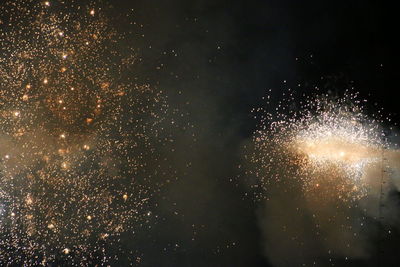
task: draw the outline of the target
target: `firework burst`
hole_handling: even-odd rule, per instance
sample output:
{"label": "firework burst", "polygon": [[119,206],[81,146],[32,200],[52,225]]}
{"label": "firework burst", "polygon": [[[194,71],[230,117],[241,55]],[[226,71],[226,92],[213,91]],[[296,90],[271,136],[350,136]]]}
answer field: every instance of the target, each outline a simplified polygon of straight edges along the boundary
{"label": "firework burst", "polygon": [[275,116],[268,114],[263,118],[262,129],[254,135],[255,151],[251,161],[262,166],[256,172],[262,188],[267,188],[271,182],[294,182],[301,183],[305,193],[318,192],[331,195],[348,200],[352,198],[356,199],[361,197],[366,193],[365,170],[370,166],[381,162],[383,151],[386,145],[382,137],[382,131],[379,120],[369,118],[365,113],[360,101],[356,95],[349,94],[339,99],[334,99],[324,96],[308,100],[297,110],[282,112]]}
{"label": "firework burst", "polygon": [[51,1],[47,2],[24,0],[3,3],[0,10],[0,51],[0,189],[0,265],[7,264],[33,265],[51,263],[61,259],[64,263],[85,265],[96,262],[106,263],[109,259],[100,242],[110,240],[117,240],[119,235],[130,230],[150,214],[147,206],[155,188],[151,178],[157,174],[156,162],[162,158],[156,151],[156,144],[172,141],[171,137],[163,133],[160,125],[168,109],[163,93],[145,85],[137,85],[126,75],[135,60],[131,49],[118,50],[118,44],[124,37],[112,28],[104,11],[93,3],[83,4],[79,1]]}
{"label": "firework burst", "polygon": [[[360,100],[359,96],[348,92],[341,98],[325,95],[314,97],[307,97],[303,95],[298,102],[294,92],[290,92],[289,96],[277,105],[276,113],[272,114],[259,109],[256,114],[263,114],[259,128],[252,137],[252,151],[245,153],[246,173],[256,198],[260,202],[259,223],[267,248],[266,253],[277,266],[310,265],[325,266],[352,259],[368,258],[371,254],[366,245],[376,224],[391,225],[390,221],[382,222],[381,203],[391,203],[388,199],[382,197],[383,187],[383,180],[395,184],[396,175],[391,175],[389,170],[399,168],[399,152],[385,137],[382,119],[367,116],[364,100]],[[293,260],[287,261],[280,255],[284,255],[291,250]]]}

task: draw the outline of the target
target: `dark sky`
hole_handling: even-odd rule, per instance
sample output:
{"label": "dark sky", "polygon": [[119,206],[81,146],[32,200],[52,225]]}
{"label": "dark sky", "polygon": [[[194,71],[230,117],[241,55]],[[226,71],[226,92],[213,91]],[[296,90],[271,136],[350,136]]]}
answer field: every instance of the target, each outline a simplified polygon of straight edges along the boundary
{"label": "dark sky", "polygon": [[314,86],[320,86],[322,93],[329,90],[339,94],[352,87],[385,109],[387,113],[396,113],[397,107],[394,98],[390,96],[390,88],[384,82],[385,37],[382,32],[385,13],[382,1],[326,1],[250,0],[246,1],[210,0],[130,1],[114,0],[113,4],[117,14],[123,14],[132,9],[130,20],[136,21],[136,25],[118,25],[123,31],[130,30],[141,60],[136,71],[141,82],[148,83],[168,93],[171,104],[190,114],[188,120],[193,124],[197,142],[192,144],[193,140],[188,133],[181,133],[177,141],[176,164],[178,168],[186,160],[192,163],[185,176],[169,187],[164,188],[157,198],[159,219],[152,229],[140,231],[130,245],[143,253],[142,264],[146,266],[270,266],[264,256],[256,215],[258,206],[251,199],[245,197],[246,187],[229,180],[238,175],[241,146],[251,135],[258,122],[251,117],[251,109],[261,105],[263,96],[272,88],[272,96],[279,100],[285,89],[294,88],[300,92],[311,92]]}

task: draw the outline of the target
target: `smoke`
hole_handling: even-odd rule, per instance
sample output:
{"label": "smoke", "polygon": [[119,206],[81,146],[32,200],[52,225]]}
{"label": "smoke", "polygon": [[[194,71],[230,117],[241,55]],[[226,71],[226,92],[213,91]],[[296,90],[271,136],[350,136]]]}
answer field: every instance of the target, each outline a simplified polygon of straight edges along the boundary
{"label": "smoke", "polygon": [[386,150],[382,162],[370,164],[366,167],[362,178],[365,182],[368,189],[366,195],[356,200],[344,200],[327,194],[323,195],[305,194],[302,182],[288,186],[283,182],[269,186],[266,193],[267,197],[259,211],[259,225],[262,231],[266,256],[274,266],[326,266],[332,264],[340,265],[360,259],[367,261],[376,258],[376,238],[379,238],[381,225],[389,233],[399,226],[400,218],[398,207],[398,198],[391,197],[394,193],[398,193],[400,189],[400,150]]}

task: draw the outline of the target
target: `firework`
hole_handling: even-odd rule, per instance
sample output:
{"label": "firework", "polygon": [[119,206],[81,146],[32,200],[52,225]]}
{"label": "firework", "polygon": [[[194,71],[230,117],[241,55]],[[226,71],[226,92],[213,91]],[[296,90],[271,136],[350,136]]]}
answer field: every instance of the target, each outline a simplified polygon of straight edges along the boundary
{"label": "firework", "polygon": [[60,259],[71,264],[90,264],[97,258],[103,263],[108,262],[101,241],[116,240],[120,234],[129,231],[145,217],[150,216],[147,207],[153,189],[151,179],[157,172],[155,165],[152,173],[147,166],[159,159],[154,144],[162,143],[165,139],[159,126],[168,108],[162,92],[153,89],[146,85],[136,85],[126,75],[135,60],[131,49],[117,50],[118,44],[124,37],[112,28],[104,12],[93,3],[85,5],[77,1],[42,1],[24,0],[4,2],[0,10],[0,51],[0,178],[0,265],[7,264],[35,265],[55,262]]}
{"label": "firework", "polygon": [[[340,98],[325,95],[314,97],[307,97],[303,95],[298,102],[294,92],[290,92],[289,97],[280,102],[274,114],[264,112],[259,128],[252,137],[253,150],[246,155],[246,173],[256,198],[262,204],[259,215],[261,232],[267,247],[266,253],[275,265],[280,266],[307,265],[326,266],[353,259],[363,259],[371,256],[367,240],[373,239],[376,225],[384,225],[389,228],[393,223],[389,219],[384,222],[382,208],[384,204],[390,206],[390,200],[384,190],[398,190],[393,185],[398,177],[389,170],[399,168],[399,152],[384,136],[383,119],[367,116],[365,105],[358,95],[347,92]],[[290,251],[293,259],[287,261],[284,257]],[[264,110],[258,109],[257,115]]]}
{"label": "firework", "polygon": [[379,120],[371,119],[364,113],[361,103],[357,96],[351,94],[339,99],[331,99],[327,96],[318,97],[314,99],[310,99],[301,105],[300,109],[276,115],[267,114],[263,121],[262,130],[258,131],[254,137],[254,141],[256,149],[252,158],[253,162],[262,165],[256,173],[261,183],[261,187],[267,188],[270,182],[282,181],[290,183],[289,179],[295,179],[302,184],[305,192],[318,192],[332,194],[344,199],[362,197],[366,192],[365,173],[369,166],[380,163],[382,159],[382,155],[387,145],[382,137],[383,132]]}

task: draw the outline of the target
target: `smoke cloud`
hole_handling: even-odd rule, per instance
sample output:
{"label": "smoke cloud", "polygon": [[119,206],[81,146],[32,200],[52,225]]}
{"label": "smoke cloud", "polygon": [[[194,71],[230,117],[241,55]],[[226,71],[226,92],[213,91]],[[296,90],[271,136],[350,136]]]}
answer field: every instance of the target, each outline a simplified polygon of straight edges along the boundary
{"label": "smoke cloud", "polygon": [[[398,232],[400,223],[399,203],[400,179],[400,150],[388,149],[382,152],[381,160],[364,167],[362,179],[365,183],[367,190],[366,195],[358,199],[346,200],[331,194],[304,193],[304,185],[300,179],[297,183],[291,182],[289,187],[286,181],[268,185],[266,192],[266,198],[258,212],[259,224],[262,234],[264,245],[264,253],[273,266],[332,266],[346,266],[352,263],[359,263],[365,266],[375,266],[389,262],[393,254],[385,253],[380,245],[383,239],[390,239],[390,236]],[[293,177],[284,177],[289,180]],[[330,176],[331,172],[324,175]],[[297,175],[293,171],[291,175]],[[285,172],[286,176],[290,172]]]}

